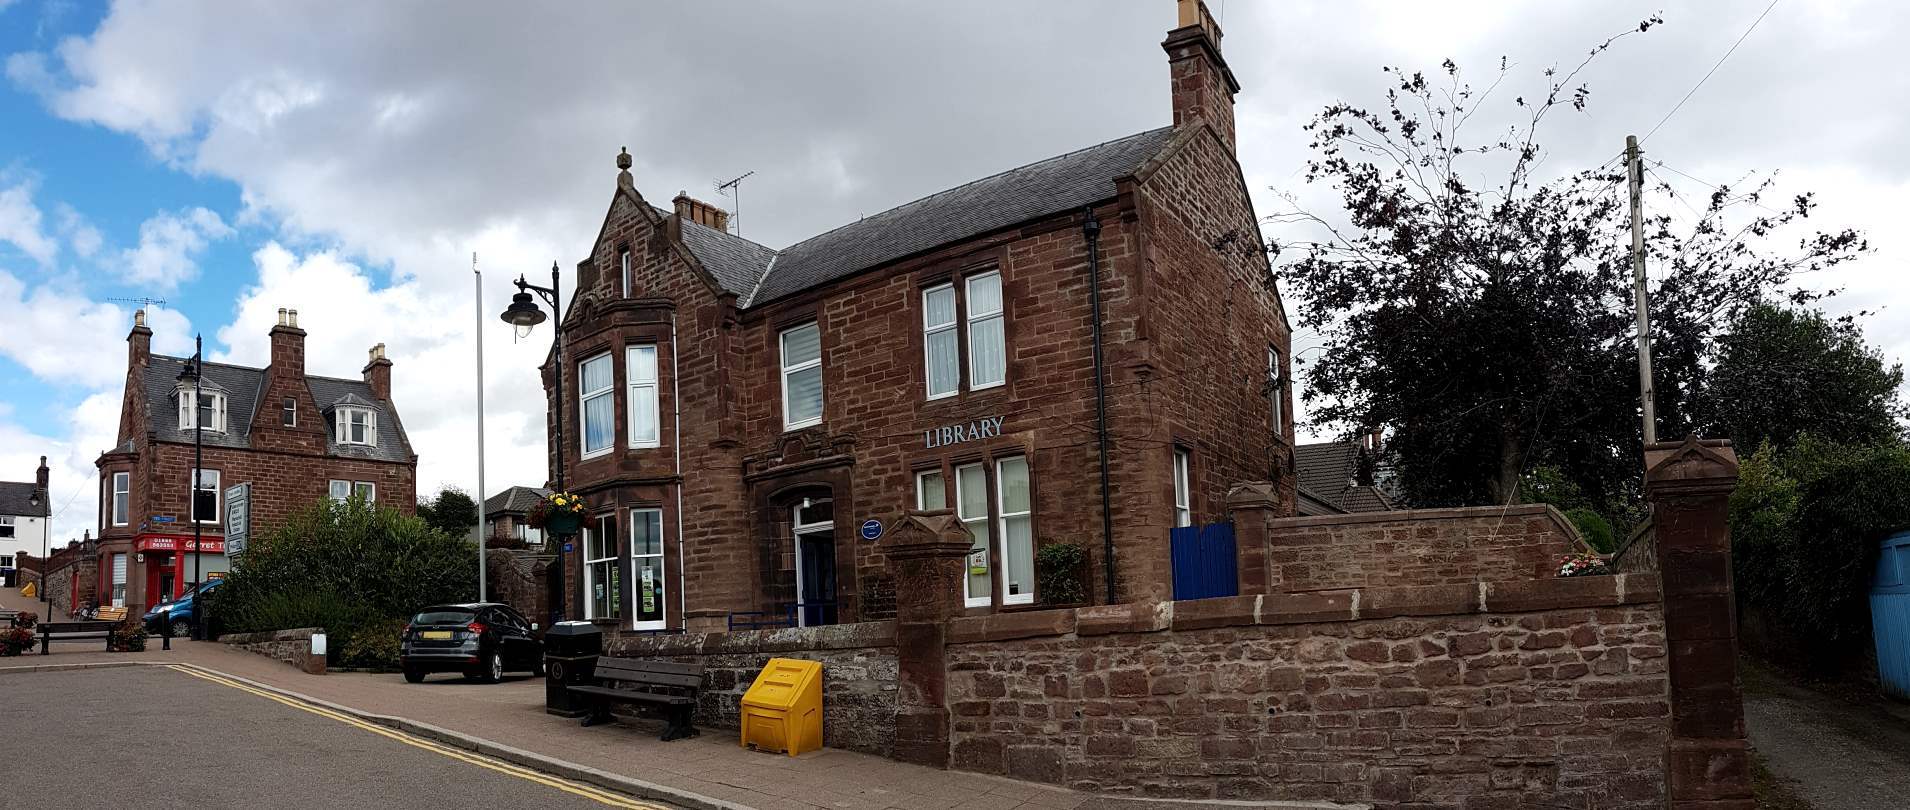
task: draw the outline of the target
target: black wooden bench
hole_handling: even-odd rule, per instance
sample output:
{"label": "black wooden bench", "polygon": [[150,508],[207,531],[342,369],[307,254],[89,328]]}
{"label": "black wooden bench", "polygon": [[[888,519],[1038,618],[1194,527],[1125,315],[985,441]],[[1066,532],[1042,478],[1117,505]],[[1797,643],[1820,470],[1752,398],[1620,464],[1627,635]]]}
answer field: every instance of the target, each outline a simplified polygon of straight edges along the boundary
{"label": "black wooden bench", "polygon": [[95,639],[104,639],[107,652],[111,650],[111,632],[118,622],[90,620],[88,621],[40,622],[37,627],[42,655],[50,653],[50,642],[57,641]]}
{"label": "black wooden bench", "polygon": [[590,726],[611,721],[611,704],[620,702],[658,707],[668,723],[661,740],[669,741],[699,734],[693,725],[693,718],[704,677],[704,667],[700,665],[624,658],[603,657],[598,659],[594,671],[594,684],[568,686],[568,691],[586,697],[592,709],[581,725]]}

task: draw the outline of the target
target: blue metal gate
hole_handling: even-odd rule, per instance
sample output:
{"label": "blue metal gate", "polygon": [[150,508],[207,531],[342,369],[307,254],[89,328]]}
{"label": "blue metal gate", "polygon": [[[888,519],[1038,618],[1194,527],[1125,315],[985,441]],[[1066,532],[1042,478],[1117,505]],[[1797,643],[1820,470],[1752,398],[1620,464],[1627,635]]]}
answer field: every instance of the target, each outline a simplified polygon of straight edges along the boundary
{"label": "blue metal gate", "polygon": [[1880,680],[1883,692],[1897,698],[1910,700],[1910,532],[1903,532],[1884,538],[1870,598],[1874,638],[1877,652]]}
{"label": "blue metal gate", "polygon": [[1233,596],[1238,594],[1236,546],[1233,525],[1227,522],[1171,529],[1170,536],[1174,599],[1181,600]]}

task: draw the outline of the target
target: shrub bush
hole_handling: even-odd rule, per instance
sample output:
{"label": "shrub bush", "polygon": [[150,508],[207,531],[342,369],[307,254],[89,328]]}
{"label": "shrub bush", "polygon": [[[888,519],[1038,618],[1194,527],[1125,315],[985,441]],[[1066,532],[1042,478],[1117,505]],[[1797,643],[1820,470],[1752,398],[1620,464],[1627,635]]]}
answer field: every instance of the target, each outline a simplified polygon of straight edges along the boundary
{"label": "shrub bush", "polygon": [[140,618],[129,616],[110,631],[109,643],[111,652],[141,652],[145,650],[148,634]]}
{"label": "shrub bush", "polygon": [[1075,543],[1050,543],[1040,547],[1035,556],[1035,563],[1038,594],[1043,604],[1072,604],[1086,601],[1085,567],[1088,559],[1084,547]]}
{"label": "shrub bush", "polygon": [[12,628],[0,629],[0,656],[18,656],[31,649],[35,643],[35,635],[31,630],[23,628]]}
{"label": "shrub bush", "polygon": [[381,620],[360,625],[341,648],[341,666],[384,672],[398,670],[402,633],[407,623],[403,621]]}
{"label": "shrub bush", "polygon": [[37,613],[30,611],[23,611],[16,615],[15,623],[17,628],[27,629],[31,629],[37,626],[38,620]]}
{"label": "shrub bush", "polygon": [[1600,554],[1610,554],[1617,550],[1617,546],[1614,530],[1610,522],[1597,512],[1589,508],[1581,507],[1564,512],[1565,517],[1573,523],[1589,546]]}
{"label": "shrub bush", "polygon": [[352,499],[343,503],[324,501],[291,516],[281,527],[255,538],[221,587],[209,594],[207,611],[222,632],[250,632],[322,626],[330,638],[331,663],[344,665],[345,652],[361,629],[388,625],[432,604],[470,601],[476,596],[476,552],[466,538],[448,536],[412,516]]}
{"label": "shrub bush", "polygon": [[1741,608],[1763,619],[1770,637],[1767,652],[1820,676],[1844,672],[1871,652],[1868,592],[1878,553],[1878,541],[1889,532],[1910,527],[1910,450],[1900,445],[1847,446],[1806,437],[1784,452],[1763,446],[1741,465],[1739,486],[1731,499],[1734,575]]}

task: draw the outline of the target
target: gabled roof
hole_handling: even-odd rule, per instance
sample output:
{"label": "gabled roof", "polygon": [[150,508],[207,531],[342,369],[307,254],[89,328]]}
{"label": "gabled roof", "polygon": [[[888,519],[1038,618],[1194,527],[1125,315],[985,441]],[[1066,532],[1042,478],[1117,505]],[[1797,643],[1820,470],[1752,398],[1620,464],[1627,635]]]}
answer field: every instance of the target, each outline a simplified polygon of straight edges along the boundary
{"label": "gabled roof", "polygon": [[[386,461],[407,461],[411,451],[398,418],[391,405],[376,399],[368,382],[307,375],[306,382],[313,399],[327,410],[341,403],[369,408],[381,414],[377,422],[378,442],[376,446],[344,445],[337,442],[332,419],[323,419],[329,454]],[[223,363],[206,362],[201,373],[205,382],[215,384],[227,398],[227,431],[201,431],[200,442],[207,447],[250,448],[250,429],[266,384],[266,370]],[[180,429],[175,393],[180,389],[179,376],[189,364],[186,359],[154,354],[150,359],[143,378],[150,419],[149,428],[160,441],[187,443],[194,441],[194,431]]]}
{"label": "gabled roof", "polygon": [[1360,485],[1355,481],[1361,445],[1352,441],[1295,445],[1294,452],[1299,488],[1317,499],[1345,512],[1389,511],[1397,508],[1378,487]]}
{"label": "gabled roof", "polygon": [[538,501],[549,494],[549,489],[518,486],[513,486],[486,499],[484,503],[484,514],[486,518],[500,514],[527,514]]}
{"label": "gabled roof", "polygon": [[1163,127],[1078,150],[974,181],[862,219],[808,239],[779,251],[685,220],[682,227],[683,243],[725,289],[738,294],[740,308],[756,306],[933,248],[1115,197],[1115,179],[1130,174],[1169,143],[1175,129]]}
{"label": "gabled roof", "polygon": [[38,505],[30,503],[38,489],[37,484],[29,482],[0,482],[0,515],[44,517],[49,514],[49,506],[44,495]]}

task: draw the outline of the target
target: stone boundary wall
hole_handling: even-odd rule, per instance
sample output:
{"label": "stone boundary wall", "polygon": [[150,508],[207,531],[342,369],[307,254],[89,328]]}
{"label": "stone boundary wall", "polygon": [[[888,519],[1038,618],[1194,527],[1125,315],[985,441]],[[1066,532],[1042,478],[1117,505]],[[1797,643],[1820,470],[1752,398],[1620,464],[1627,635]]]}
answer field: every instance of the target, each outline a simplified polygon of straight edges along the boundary
{"label": "stone boundary wall", "polygon": [[1670,714],[1665,626],[1656,576],[1618,576],[1257,595],[1170,603],[1107,606],[954,619],[949,623],[947,682],[952,767],[1119,795],[1208,799],[1327,800],[1412,808],[1664,807]]}
{"label": "stone boundary wall", "polygon": [[[1379,512],[1263,520],[1244,525],[1264,529],[1237,533],[1242,559],[1243,592],[1297,592],[1334,589],[1470,583],[1555,577],[1560,557],[1589,548],[1569,520],[1549,504],[1507,507],[1477,507]],[[1266,583],[1261,588],[1248,581],[1250,577]]]}
{"label": "stone boundary wall", "polygon": [[605,655],[704,664],[707,672],[696,719],[700,726],[739,729],[740,700],[769,659],[779,657],[820,661],[823,665],[824,742],[827,746],[886,756],[893,753],[898,666],[893,620],[843,625],[734,632],[649,635],[626,632],[605,636]]}
{"label": "stone boundary wall", "polygon": [[310,654],[313,635],[325,632],[322,628],[300,628],[285,630],[229,634],[218,637],[219,642],[284,662],[311,674],[326,674],[326,656]]}

